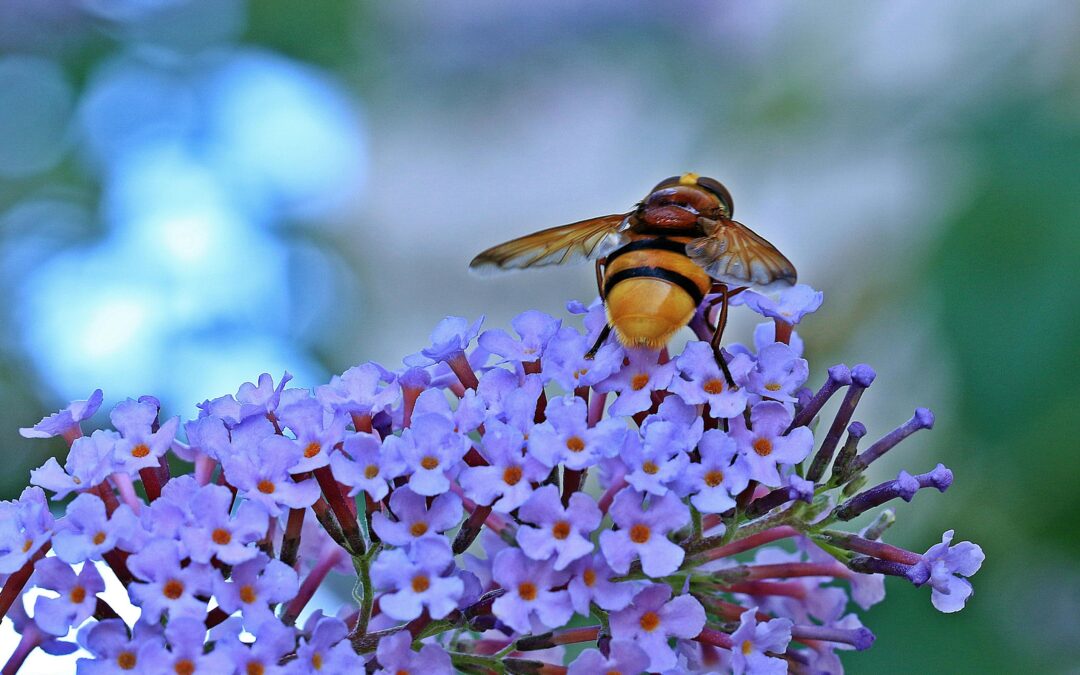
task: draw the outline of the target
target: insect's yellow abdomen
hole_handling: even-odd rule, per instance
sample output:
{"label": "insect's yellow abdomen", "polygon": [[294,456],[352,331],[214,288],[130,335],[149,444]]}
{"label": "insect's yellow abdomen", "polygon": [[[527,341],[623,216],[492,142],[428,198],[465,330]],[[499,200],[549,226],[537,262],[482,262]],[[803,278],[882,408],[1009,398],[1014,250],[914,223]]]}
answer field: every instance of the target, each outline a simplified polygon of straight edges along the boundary
{"label": "insect's yellow abdomen", "polygon": [[711,286],[711,281],[706,273],[683,253],[685,238],[646,238],[613,253],[611,261],[605,271],[606,305],[608,320],[620,342],[625,345],[658,349],[666,345],[674,333],[690,321],[701,299]]}
{"label": "insect's yellow abdomen", "polygon": [[696,305],[688,294],[679,287],[658,279],[643,277],[623,280],[613,287],[606,299],[606,305],[608,320],[620,342],[627,346],[658,349],[666,345],[672,336],[692,318]]}

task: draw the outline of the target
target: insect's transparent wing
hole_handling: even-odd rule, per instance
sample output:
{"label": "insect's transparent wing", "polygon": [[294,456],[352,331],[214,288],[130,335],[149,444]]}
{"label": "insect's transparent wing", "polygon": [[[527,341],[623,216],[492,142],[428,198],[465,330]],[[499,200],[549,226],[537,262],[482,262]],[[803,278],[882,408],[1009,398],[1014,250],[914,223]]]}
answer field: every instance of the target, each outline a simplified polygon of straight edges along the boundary
{"label": "insect's transparent wing", "polygon": [[752,286],[764,289],[770,289],[795,285],[797,274],[791,262],[770,243],[737,221],[721,219],[707,236],[689,241],[686,248],[687,255],[717,281],[733,286]]}
{"label": "insect's transparent wing", "polygon": [[481,274],[486,274],[507,270],[574,263],[600,258],[628,242],[628,237],[619,229],[627,214],[616,214],[586,220],[533,233],[493,247],[477,255],[470,264],[470,269]]}

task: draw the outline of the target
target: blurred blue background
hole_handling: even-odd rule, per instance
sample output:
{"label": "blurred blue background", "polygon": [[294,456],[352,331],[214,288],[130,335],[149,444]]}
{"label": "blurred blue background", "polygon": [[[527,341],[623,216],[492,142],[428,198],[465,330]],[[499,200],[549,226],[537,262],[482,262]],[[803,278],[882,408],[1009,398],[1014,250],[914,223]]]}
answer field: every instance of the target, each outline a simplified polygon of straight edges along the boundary
{"label": "blurred blue background", "polygon": [[[1080,499],[1071,481],[1080,469],[1077,441],[1080,217],[1080,5],[1062,0],[982,2],[569,2],[374,3],[213,0],[6,0],[0,4],[0,400],[0,425],[8,450],[2,497],[16,495],[30,470],[63,445],[21,440],[15,429],[101,386],[109,403],[146,392],[159,396],[170,413],[192,415],[196,401],[234,391],[240,382],[287,369],[308,386],[367,358],[395,367],[445,314],[486,315],[493,328],[529,306],[559,314],[565,301],[595,293],[591,268],[548,270],[491,280],[469,277],[466,262],[481,248],[536,229],[630,208],[660,178],[690,170],[719,178],[734,193],[738,217],[778,245],[798,266],[802,280],[826,291],[826,305],[801,327],[816,382],[835,361],[872,363],[880,377],[859,412],[873,435],[907,418],[916,404],[933,407],[940,423],[878,469],[879,478],[945,461],[958,477],[948,496],[920,496],[916,507],[901,506],[890,540],[923,551],[948,527],[984,546],[988,557],[967,610],[947,617],[931,610],[927,591],[890,583],[890,599],[864,618],[879,637],[873,650],[845,658],[851,672],[1080,672]],[[753,320],[736,312],[731,337],[745,339]]]}

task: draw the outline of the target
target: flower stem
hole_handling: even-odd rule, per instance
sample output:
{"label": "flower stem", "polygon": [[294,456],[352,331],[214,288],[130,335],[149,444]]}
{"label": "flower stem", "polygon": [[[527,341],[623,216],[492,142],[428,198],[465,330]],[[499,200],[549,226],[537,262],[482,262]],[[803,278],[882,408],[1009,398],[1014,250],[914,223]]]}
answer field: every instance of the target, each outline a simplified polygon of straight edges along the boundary
{"label": "flower stem", "polygon": [[14,651],[4,666],[0,674],[5,675],[15,675],[22,666],[29,655],[41,642],[42,635],[38,630],[31,628],[24,633]]}
{"label": "flower stem", "polygon": [[46,555],[52,544],[46,541],[36,553],[32,555],[20,569],[10,575],[0,591],[0,620],[4,617],[12,605],[20,596],[23,589],[33,573],[35,563]]}

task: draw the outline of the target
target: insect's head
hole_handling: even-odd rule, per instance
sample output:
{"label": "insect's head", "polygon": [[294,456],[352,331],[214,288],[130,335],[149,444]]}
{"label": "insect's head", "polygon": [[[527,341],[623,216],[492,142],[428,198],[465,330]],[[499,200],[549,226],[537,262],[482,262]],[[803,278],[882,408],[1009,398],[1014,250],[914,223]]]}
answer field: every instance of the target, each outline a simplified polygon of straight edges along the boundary
{"label": "insect's head", "polygon": [[640,219],[651,226],[667,228],[683,228],[693,226],[702,217],[714,220],[720,217],[730,218],[733,210],[733,203],[729,192],[721,183],[711,178],[699,176],[693,173],[686,173],[679,176],[673,176],[658,183],[640,205],[638,213]]}

